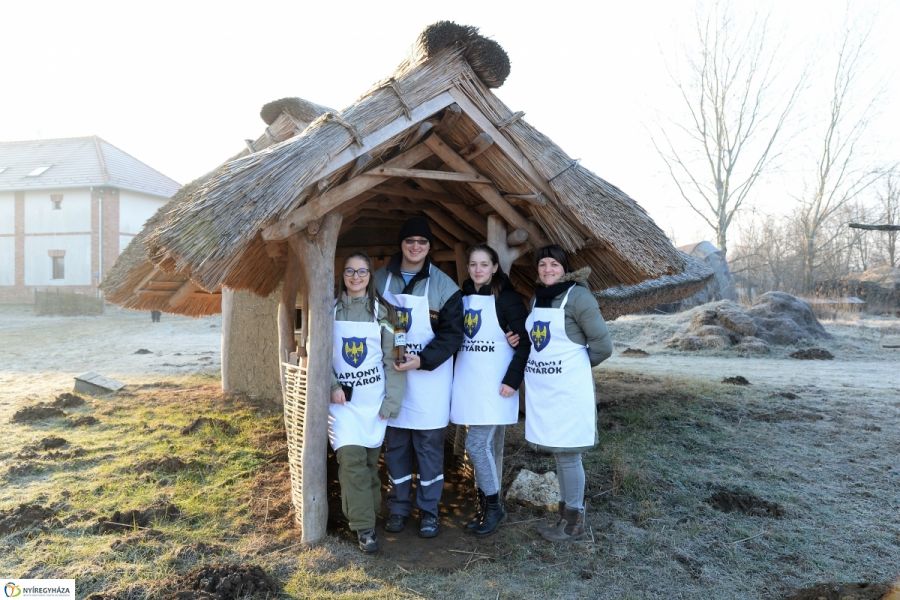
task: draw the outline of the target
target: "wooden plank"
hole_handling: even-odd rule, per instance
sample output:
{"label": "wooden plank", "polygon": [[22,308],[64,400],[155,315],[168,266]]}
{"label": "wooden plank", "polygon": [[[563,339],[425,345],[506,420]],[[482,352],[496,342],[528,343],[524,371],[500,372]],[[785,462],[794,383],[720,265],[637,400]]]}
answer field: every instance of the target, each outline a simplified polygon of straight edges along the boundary
{"label": "wooden plank", "polygon": [[360,173],[369,166],[373,159],[373,156],[367,152],[359,156],[355,161],[354,165],[348,173],[346,178],[347,180],[351,179]]}
{"label": "wooden plank", "polygon": [[466,245],[460,242],[454,245],[455,261],[457,273],[457,282],[461,285],[468,277],[466,249]]}
{"label": "wooden plank", "polygon": [[134,288],[137,292],[141,292],[144,287],[160,272],[159,268],[154,266],[147,275],[140,280],[140,281]]}
{"label": "wooden plank", "polygon": [[[331,189],[319,196],[310,200],[290,213],[283,219],[264,229],[262,235],[264,240],[276,240],[285,239],[294,233],[302,230],[311,222],[322,217],[342,204],[386,180],[389,176],[372,174],[372,171],[368,171],[348,181]],[[426,146],[420,145],[407,150],[386,163],[390,167],[410,167],[430,156],[431,152]]]}
{"label": "wooden plank", "polygon": [[445,108],[440,120],[435,129],[438,132],[442,134],[452,131],[462,114],[461,108],[456,104],[451,104]]}
{"label": "wooden plank", "polygon": [[[470,183],[471,187],[499,214],[514,227],[526,230],[534,243],[540,245],[546,245],[546,239],[540,231],[505,200],[492,184]],[[463,173],[475,174],[475,169],[460,156],[437,135],[433,135],[423,142],[439,157],[452,168]]]}
{"label": "wooden plank", "polygon": [[[439,202],[443,208],[465,223],[473,230],[477,232],[483,238],[487,235],[486,221],[468,205],[457,199],[455,203]],[[427,192],[439,194],[447,195],[445,190],[438,182],[423,180],[420,183]]]}
{"label": "wooden plank", "polygon": [[444,181],[468,182],[483,183],[489,183],[490,180],[478,174],[470,174],[451,171],[443,171],[418,169],[381,167],[372,170],[376,174],[391,177],[418,179],[430,179]]}
{"label": "wooden plank", "polygon": [[541,193],[534,193],[532,194],[504,194],[504,198],[512,202],[516,202],[527,205],[543,206],[547,204],[548,202],[547,198]]}
{"label": "wooden plank", "polygon": [[526,178],[549,198],[558,202],[557,198],[552,189],[520,149],[500,132],[493,124],[461,90],[453,88],[448,92],[460,106],[468,117],[483,131],[491,136],[499,149],[520,168]]}

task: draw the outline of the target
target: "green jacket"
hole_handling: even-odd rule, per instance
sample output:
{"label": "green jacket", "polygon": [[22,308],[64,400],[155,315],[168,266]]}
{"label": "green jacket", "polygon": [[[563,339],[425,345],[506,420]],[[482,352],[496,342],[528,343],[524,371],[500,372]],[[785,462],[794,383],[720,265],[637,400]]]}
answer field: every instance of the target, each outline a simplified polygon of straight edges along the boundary
{"label": "green jacket", "polygon": [[[405,392],[406,382],[406,373],[395,370],[393,366],[394,334],[393,328],[388,319],[387,309],[383,306],[379,306],[378,319],[381,326],[381,342],[386,383],[386,394],[379,412],[380,416],[384,418],[393,418],[398,415]],[[351,298],[343,294],[336,304],[335,320],[364,322],[372,320],[372,311],[367,305],[367,297]],[[338,389],[340,385],[333,371],[331,391]]]}

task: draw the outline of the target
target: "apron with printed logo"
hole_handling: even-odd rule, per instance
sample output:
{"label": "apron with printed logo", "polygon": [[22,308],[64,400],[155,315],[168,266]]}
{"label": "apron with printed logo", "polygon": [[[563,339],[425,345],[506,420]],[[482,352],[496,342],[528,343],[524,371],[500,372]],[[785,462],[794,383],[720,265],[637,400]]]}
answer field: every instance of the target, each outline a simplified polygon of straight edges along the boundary
{"label": "apron with printed logo", "polygon": [[498,320],[494,296],[468,295],[463,298],[464,312],[464,340],[456,358],[453,380],[450,419],[452,423],[464,425],[504,425],[517,423],[518,418],[518,394],[506,398],[500,395],[499,390],[514,353],[507,340]]}
{"label": "apron with printed logo", "polygon": [[371,448],[379,447],[383,442],[387,424],[378,414],[385,396],[386,383],[383,365],[383,353],[381,343],[381,327],[377,321],[377,305],[371,322],[344,321],[333,321],[333,368],[339,382],[344,385],[352,385],[353,389],[350,401],[342,405],[330,403],[328,430],[329,440],[334,450],[346,445],[355,445]]}
{"label": "apron with printed logo", "polygon": [[587,348],[570,340],[566,334],[564,310],[571,287],[567,292],[559,308],[533,308],[526,322],[526,328],[533,342],[525,370],[526,408],[525,431],[526,440],[542,446],[556,448],[591,447],[595,442],[596,413],[593,381]]}
{"label": "apron with printed logo", "polygon": [[[398,416],[387,423],[392,427],[419,430],[427,430],[443,428],[449,423],[450,400],[453,372],[452,359],[448,359],[432,371],[420,370],[407,371],[406,390]],[[389,291],[392,274],[388,273],[383,294],[383,298],[398,308],[398,319],[401,325],[406,325],[407,353],[418,354],[435,336],[431,326],[429,310],[428,293],[430,278],[426,279],[425,291],[423,296],[408,294],[394,294]]]}

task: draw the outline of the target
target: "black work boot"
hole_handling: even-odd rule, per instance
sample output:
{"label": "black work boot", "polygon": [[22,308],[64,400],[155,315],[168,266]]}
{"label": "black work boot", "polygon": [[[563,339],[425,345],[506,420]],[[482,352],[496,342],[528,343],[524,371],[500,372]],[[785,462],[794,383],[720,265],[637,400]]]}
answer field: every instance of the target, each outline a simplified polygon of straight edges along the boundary
{"label": "black work boot", "polygon": [[467,531],[473,531],[480,526],[484,518],[486,502],[486,497],[484,493],[480,488],[476,488],[476,511],[474,517],[466,523],[465,527]]}
{"label": "black work boot", "polygon": [[486,506],[483,519],[480,525],[474,529],[475,535],[481,537],[487,536],[495,532],[501,521],[505,518],[506,513],[498,494],[486,496]]}

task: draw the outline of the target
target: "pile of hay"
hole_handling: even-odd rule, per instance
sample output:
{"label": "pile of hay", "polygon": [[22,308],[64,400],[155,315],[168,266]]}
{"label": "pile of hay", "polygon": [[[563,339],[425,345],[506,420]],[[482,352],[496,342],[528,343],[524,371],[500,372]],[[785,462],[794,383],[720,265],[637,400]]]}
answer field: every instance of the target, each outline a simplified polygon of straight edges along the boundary
{"label": "pile of hay", "polygon": [[732,349],[744,354],[762,354],[770,352],[770,345],[791,345],[830,337],[819,322],[806,302],[784,292],[768,292],[757,299],[749,309],[727,300],[702,305],[686,313],[687,326],[666,342],[667,347],[684,350],[721,349]]}

